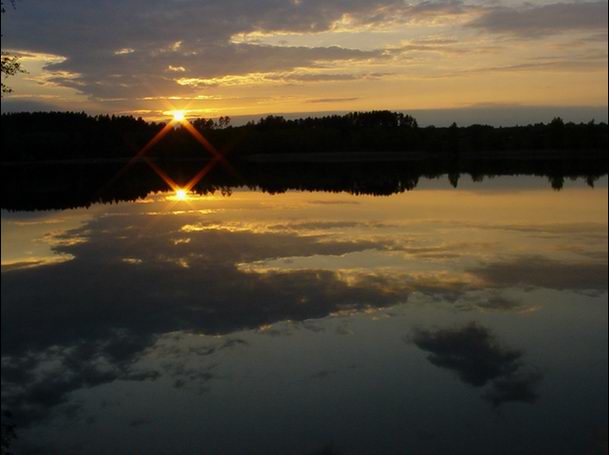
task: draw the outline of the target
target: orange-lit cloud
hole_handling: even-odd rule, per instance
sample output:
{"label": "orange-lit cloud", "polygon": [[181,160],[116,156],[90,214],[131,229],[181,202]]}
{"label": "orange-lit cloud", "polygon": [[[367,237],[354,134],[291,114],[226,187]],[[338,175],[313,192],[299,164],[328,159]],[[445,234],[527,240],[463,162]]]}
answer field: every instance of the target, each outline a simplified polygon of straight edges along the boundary
{"label": "orange-lit cloud", "polygon": [[[311,100],[322,100],[326,110],[458,108],[464,105],[486,103],[564,106],[607,106],[607,1],[522,4],[504,0],[490,4],[473,1],[405,2],[394,0],[339,2],[286,2],[278,5],[270,0],[210,2],[183,1],[171,6],[171,15],[164,6],[138,0],[115,5],[99,5],[93,10],[89,5],[73,0],[58,5],[24,4],[3,16],[3,43],[7,49],[20,49],[30,74],[12,78],[15,94],[36,103],[51,95],[57,107],[103,112],[136,112],[153,119],[162,108],[153,100],[168,99],[194,99],[189,108],[208,115],[311,111]],[[3,101],[3,111],[19,104],[19,99],[9,97]],[[87,23],[79,28],[73,23]]]}

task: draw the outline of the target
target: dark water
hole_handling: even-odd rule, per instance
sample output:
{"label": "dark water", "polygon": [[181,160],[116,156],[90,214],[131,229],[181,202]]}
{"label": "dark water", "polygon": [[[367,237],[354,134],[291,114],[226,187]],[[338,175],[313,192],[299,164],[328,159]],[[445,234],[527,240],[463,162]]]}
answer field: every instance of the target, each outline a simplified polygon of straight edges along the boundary
{"label": "dark water", "polygon": [[464,176],[456,190],[445,180],[420,179],[413,191],[381,197],[315,192],[290,192],[280,195],[234,190],[232,196],[192,196],[180,201],[172,194],[155,194],[141,200],[74,210],[2,213],[2,408],[10,411],[18,438],[11,444],[16,453],[185,454],[310,454],[319,452],[349,454],[477,454],[604,453],[607,439],[607,179],[603,176],[592,189],[581,180],[566,183],[560,193],[552,190],[546,178],[504,177],[476,184]]}
{"label": "dark water", "polygon": [[384,153],[359,153],[337,154],[327,153],[294,155],[282,154],[252,156],[248,161],[234,160],[224,162],[163,160],[144,162],[98,162],[89,160],[70,162],[41,163],[37,165],[0,163],[1,176],[0,183],[2,198],[1,208],[11,210],[51,210],[87,207],[93,204],[135,200],[146,197],[150,193],[170,190],[175,186],[184,187],[194,180],[192,191],[198,195],[226,194],[237,188],[246,188],[272,194],[294,191],[314,191],[343,192],[351,194],[385,196],[413,190],[425,179],[442,179],[455,188],[472,181],[479,182],[501,176],[541,177],[556,191],[573,181],[579,180],[591,187],[608,172],[607,152],[582,152],[532,151],[523,153],[495,152],[474,156],[452,154],[438,155],[428,154],[418,158],[416,154]]}

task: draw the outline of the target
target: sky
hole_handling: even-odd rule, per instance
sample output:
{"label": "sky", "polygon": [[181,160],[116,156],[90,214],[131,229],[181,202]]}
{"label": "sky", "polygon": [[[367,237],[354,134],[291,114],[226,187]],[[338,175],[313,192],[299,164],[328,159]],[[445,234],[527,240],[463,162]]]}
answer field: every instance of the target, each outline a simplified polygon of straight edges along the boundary
{"label": "sky", "polygon": [[73,110],[94,113],[131,114],[153,120],[164,119],[171,110],[185,110],[189,117],[252,116],[270,113],[299,113],[386,109],[408,111],[425,117],[423,123],[444,123],[452,118],[467,123],[521,123],[550,120],[555,113],[573,121],[607,120],[608,1],[523,2],[510,0],[439,0],[435,1],[371,0],[138,0],[115,2],[88,0],[17,0],[2,17],[2,49],[19,55],[27,72],[7,80],[14,92],[2,98],[2,111],[37,110]]}

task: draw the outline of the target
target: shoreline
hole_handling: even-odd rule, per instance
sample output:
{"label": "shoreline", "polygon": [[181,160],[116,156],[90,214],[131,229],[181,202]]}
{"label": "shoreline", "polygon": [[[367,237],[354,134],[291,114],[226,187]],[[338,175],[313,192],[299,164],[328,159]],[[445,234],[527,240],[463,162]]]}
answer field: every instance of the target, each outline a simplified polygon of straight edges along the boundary
{"label": "shoreline", "polygon": [[[489,161],[509,159],[523,161],[540,159],[549,160],[580,159],[598,159],[602,154],[609,158],[609,151],[600,149],[568,150],[532,150],[500,150],[494,151],[449,153],[418,151],[377,151],[296,153],[292,152],[280,153],[261,153],[242,156],[234,156],[235,161],[250,163],[353,163],[372,162],[415,162],[450,158],[456,160],[477,161]],[[160,161],[171,163],[208,162],[212,159],[200,158],[183,158],[133,157],[105,158],[101,157],[93,158],[79,158],[48,160],[18,161],[1,161],[0,166],[37,166],[67,164],[89,165],[100,164],[142,163],[148,160],[156,162]],[[226,154],[227,159],[231,160],[231,154]]]}

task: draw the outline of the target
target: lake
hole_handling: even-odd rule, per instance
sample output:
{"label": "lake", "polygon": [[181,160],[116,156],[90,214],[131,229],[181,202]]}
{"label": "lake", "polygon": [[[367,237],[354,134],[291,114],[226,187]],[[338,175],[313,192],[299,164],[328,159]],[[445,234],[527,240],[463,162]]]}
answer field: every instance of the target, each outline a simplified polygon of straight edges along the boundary
{"label": "lake", "polygon": [[589,187],[583,179],[565,181],[561,191],[554,191],[547,179],[530,176],[504,176],[477,182],[463,175],[456,190],[446,178],[420,178],[414,190],[385,196],[296,191],[274,194],[236,188],[230,194],[189,195],[183,200],[172,193],[152,193],[138,200],[68,210],[2,211],[2,405],[17,436],[11,445],[16,453],[208,454],[541,454],[603,453],[607,446],[607,232],[608,200],[606,175]]}

